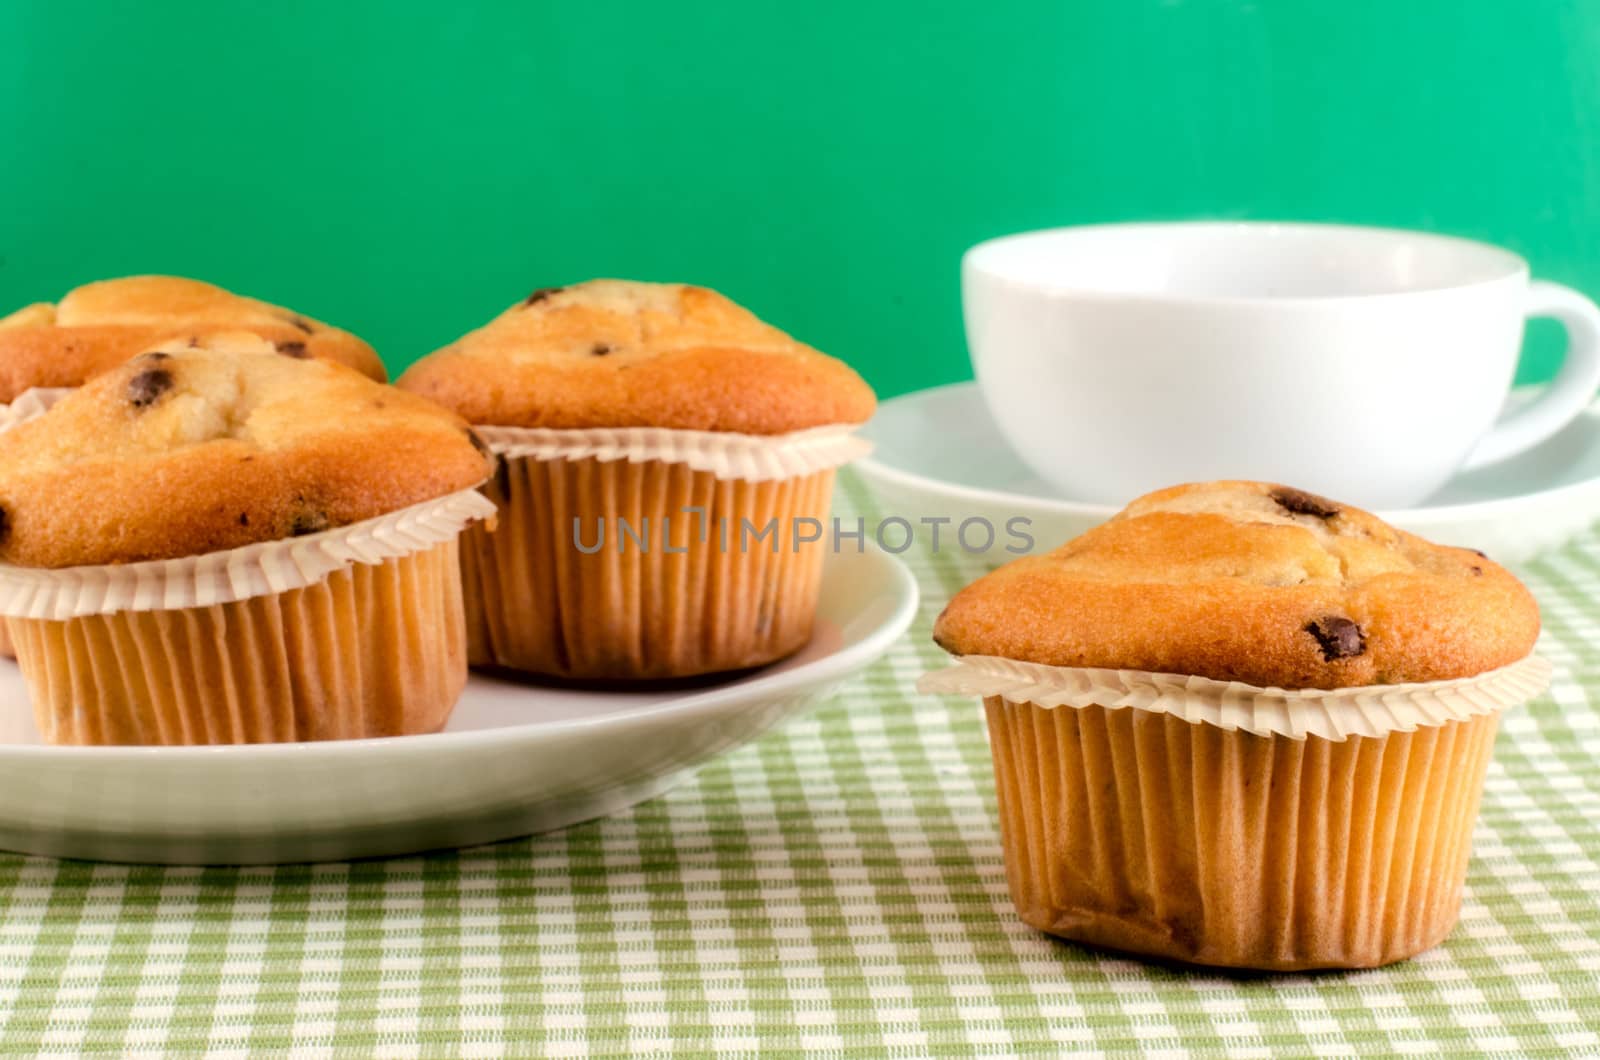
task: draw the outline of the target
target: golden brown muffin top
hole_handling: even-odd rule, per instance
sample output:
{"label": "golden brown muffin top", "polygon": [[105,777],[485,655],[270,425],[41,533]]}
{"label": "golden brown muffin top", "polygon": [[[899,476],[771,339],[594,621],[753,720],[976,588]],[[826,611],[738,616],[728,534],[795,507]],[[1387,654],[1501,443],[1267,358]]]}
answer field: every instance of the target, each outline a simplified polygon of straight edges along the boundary
{"label": "golden brown muffin top", "polygon": [[0,439],[0,560],[20,565],[51,568],[183,557],[340,527],[475,486],[489,475],[489,462],[465,423],[447,410],[330,362],[284,358],[260,337],[238,332],[198,349],[179,343],[137,357],[64,397],[43,416],[20,425]]}
{"label": "golden brown muffin top", "polygon": [[1141,670],[1239,681],[1258,686],[1324,689],[1469,677],[1519,660],[1530,654],[1541,625],[1535,599],[1514,576],[1475,550],[1434,545],[1353,507],[1286,487],[1256,482],[1226,481],[1173,487],[1141,497],[1112,519],[1047,554],[1016,560],[969,585],[955,596],[935,623],[934,640],[953,654],[997,656],[1047,665]]}
{"label": "golden brown muffin top", "polygon": [[847,365],[800,343],[714,291],[687,285],[596,280],[567,287],[540,289],[490,322],[413,365],[396,384],[440,402],[475,424],[541,428],[652,427],[770,435],[826,425],[864,422],[876,404],[869,386]]}
{"label": "golden brown muffin top", "polygon": [[355,336],[283,308],[241,296],[197,280],[163,276],[135,276],[87,284],[68,293],[58,304],[35,303],[0,319],[0,402],[9,402],[31,387],[74,387],[171,338],[203,343],[219,333],[247,331],[271,342],[285,357],[336,360],[380,382],[387,378],[382,364],[372,348]]}

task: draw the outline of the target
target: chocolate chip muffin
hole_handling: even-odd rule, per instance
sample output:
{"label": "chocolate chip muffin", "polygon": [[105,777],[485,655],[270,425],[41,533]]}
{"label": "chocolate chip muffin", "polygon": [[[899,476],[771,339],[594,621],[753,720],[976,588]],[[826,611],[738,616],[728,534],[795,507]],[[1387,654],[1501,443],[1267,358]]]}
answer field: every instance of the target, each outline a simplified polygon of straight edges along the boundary
{"label": "chocolate chip muffin", "polygon": [[1025,921],[1042,930],[1097,945],[1192,962],[1265,969],[1373,966],[1401,959],[1441,941],[1457,920],[1472,828],[1501,709],[1542,691],[1549,668],[1532,654],[1540,626],[1537,605],[1518,579],[1477,551],[1433,545],[1353,507],[1280,485],[1218,481],[1168,489],[1137,499],[1116,517],[1052,552],[1007,564],[957,593],[935,624],[934,640],[961,663],[924,681],[926,690],[976,692],[986,699],[1011,893]]}
{"label": "chocolate chip muffin", "polygon": [[789,337],[713,291],[691,286],[600,280],[537,290],[486,325],[415,364],[396,384],[443,404],[473,423],[503,461],[487,492],[500,509],[496,533],[471,531],[462,550],[472,662],[570,678],[621,680],[678,677],[758,666],[790,654],[810,639],[824,547],[819,537],[801,541],[827,522],[835,468],[865,449],[849,432],[874,411],[873,393],[850,367]]}
{"label": "chocolate chip muffin", "polygon": [[91,283],[69,292],[56,304],[37,302],[0,319],[0,402],[10,402],[31,388],[76,387],[167,340],[207,343],[220,333],[245,331],[266,339],[284,357],[330,360],[352,368],[382,383],[386,377],[382,363],[369,345],[353,335],[284,308],[234,294],[202,281],[166,276],[136,276]]}
{"label": "chocolate chip muffin", "polygon": [[51,742],[108,744],[269,742],[425,732],[441,727],[465,681],[465,657],[456,541],[464,525],[493,511],[475,491],[490,469],[466,424],[447,411],[330,362],[284,357],[265,339],[237,335],[230,345],[190,347],[186,338],[134,358],[96,378],[6,436],[0,455],[0,609],[7,617],[42,732]]}
{"label": "chocolate chip muffin", "polygon": [[596,280],[566,287],[538,289],[487,324],[413,365],[396,384],[444,404],[475,424],[532,428],[569,429],[641,427],[772,436],[828,425],[864,423],[876,408],[873,392],[848,365],[800,343],[714,291],[689,285]]}
{"label": "chocolate chip muffin", "polygon": [[1214,483],[1170,488],[1135,500],[1115,518],[1045,555],[1016,560],[957,594],[940,618],[935,640],[953,654],[993,655],[1055,666],[1131,669],[1186,674],[1263,686],[1322,689],[1443,680],[1477,674],[1516,661],[1529,653],[1539,628],[1538,610],[1526,588],[1511,574],[1473,550],[1437,546],[1392,527],[1368,513],[1293,489],[1252,483]]}

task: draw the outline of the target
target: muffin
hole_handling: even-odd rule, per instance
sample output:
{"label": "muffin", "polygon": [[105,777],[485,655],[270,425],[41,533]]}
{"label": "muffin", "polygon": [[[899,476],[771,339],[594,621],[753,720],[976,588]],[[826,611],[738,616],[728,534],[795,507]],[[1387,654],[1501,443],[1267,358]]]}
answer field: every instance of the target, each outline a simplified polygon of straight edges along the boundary
{"label": "muffin", "polygon": [[464,416],[502,459],[487,493],[499,510],[497,532],[469,531],[462,552],[471,662],[563,678],[617,680],[672,678],[748,668],[797,652],[811,636],[835,469],[866,449],[850,432],[874,411],[873,393],[849,366],[801,344],[713,291],[691,286],[599,280],[568,287],[543,289],[408,370],[396,385],[432,399]]}
{"label": "muffin", "polygon": [[1009,885],[1021,918],[1040,930],[1095,945],[1184,962],[1268,970],[1376,966],[1406,958],[1441,941],[1457,921],[1473,826],[1501,710],[1542,692],[1550,668],[1531,653],[1540,628],[1536,603],[1517,579],[1476,551],[1433,545],[1349,506],[1285,487],[1249,482],[1220,482],[1171,488],[1138,499],[1111,520],[1047,554],[1011,562],[959,591],[935,623],[934,638],[959,664],[922,680],[924,691],[982,695],[989,725]]}
{"label": "muffin", "polygon": [[[136,276],[91,283],[68,292],[58,304],[36,303],[0,318],[0,433],[38,414],[63,394],[165,340],[182,339],[194,344],[234,340],[241,333],[265,339],[283,356],[332,360],[349,366],[378,381],[387,379],[383,365],[371,347],[355,336],[281,307],[240,296],[198,280],[161,276]],[[0,655],[14,655],[6,625],[0,621]]]}
{"label": "muffin", "polygon": [[167,276],[136,276],[91,283],[68,292],[57,304],[35,303],[0,319],[0,403],[10,403],[32,388],[74,388],[167,340],[187,340],[199,345],[224,332],[248,332],[268,341],[286,357],[328,360],[343,364],[381,382],[386,378],[383,365],[371,347],[357,337],[284,308],[234,294],[202,281]]}
{"label": "muffin", "polygon": [[0,612],[7,616],[41,734],[60,744],[207,744],[313,740],[429,732],[442,727],[466,679],[457,543],[463,526],[494,511],[476,490],[491,469],[464,422],[440,407],[372,381],[336,363],[283,357],[263,338],[222,348],[190,347],[187,338],[105,372],[8,434],[0,448]]}

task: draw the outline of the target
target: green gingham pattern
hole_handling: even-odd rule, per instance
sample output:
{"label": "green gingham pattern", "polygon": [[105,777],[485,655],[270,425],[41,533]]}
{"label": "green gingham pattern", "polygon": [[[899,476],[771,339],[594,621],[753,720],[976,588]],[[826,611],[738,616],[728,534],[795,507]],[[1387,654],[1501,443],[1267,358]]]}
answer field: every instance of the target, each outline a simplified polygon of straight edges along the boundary
{"label": "green gingham pattern", "polygon": [[[988,752],[976,704],[916,696],[913,679],[939,659],[927,638],[939,601],[983,569],[979,558],[907,554],[925,588],[925,608],[908,639],[814,714],[709,765],[668,795],[603,821],[494,847],[383,862],[244,869],[171,869],[63,863],[0,854],[0,1053],[159,1056],[178,1053],[421,1056],[657,1054],[1050,1055],[1069,1049],[1248,1056],[1390,1054],[1600,1055],[1600,537],[1590,537],[1523,570],[1545,609],[1544,651],[1558,667],[1551,693],[1506,717],[1488,783],[1461,924],[1445,946],[1394,968],[1359,973],[1257,978],[1172,970],[1088,952],[1032,932],[1013,917],[1003,873]],[[857,481],[848,479],[845,501],[870,509]]]}

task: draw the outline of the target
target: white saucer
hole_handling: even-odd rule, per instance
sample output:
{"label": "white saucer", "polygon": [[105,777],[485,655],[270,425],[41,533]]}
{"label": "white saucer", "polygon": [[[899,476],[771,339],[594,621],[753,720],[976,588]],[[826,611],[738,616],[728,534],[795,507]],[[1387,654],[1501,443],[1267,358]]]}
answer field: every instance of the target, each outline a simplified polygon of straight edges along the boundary
{"label": "white saucer", "polygon": [[433,735],[315,743],[216,747],[53,747],[40,744],[16,665],[0,662],[0,849],[97,860],[197,864],[297,862],[389,855],[496,841],[560,827],[610,813],[660,793],[706,759],[743,743],[820,700],[840,682],[875,661],[908,628],[918,604],[915,582],[903,564],[880,552],[830,554],[825,567],[816,633],[808,647],[791,659],[733,679],[675,691],[603,692],[544,687],[473,674],[445,732]]}
{"label": "white saucer", "polygon": [[[885,401],[864,432],[876,443],[872,456],[853,465],[883,501],[884,512],[915,522],[921,518],[985,518],[1001,528],[1016,515],[1029,519],[1036,550],[1047,550],[1107,519],[1117,508],[1066,499],[1022,464],[1002,438],[975,383],[969,381],[912,393]],[[1424,507],[1376,513],[1392,523],[1438,542],[1481,549],[1500,562],[1521,562],[1572,538],[1600,519],[1600,407],[1598,403],[1555,437],[1532,450],[1496,465],[1458,475]],[[1527,396],[1514,392],[1512,404]]]}

